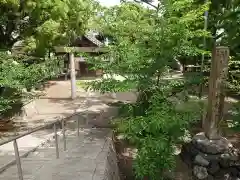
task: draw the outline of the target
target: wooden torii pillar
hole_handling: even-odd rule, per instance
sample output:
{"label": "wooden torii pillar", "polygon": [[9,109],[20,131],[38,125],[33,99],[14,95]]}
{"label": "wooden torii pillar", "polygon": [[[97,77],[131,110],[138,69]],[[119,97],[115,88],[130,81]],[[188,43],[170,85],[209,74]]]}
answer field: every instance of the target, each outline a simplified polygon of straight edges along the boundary
{"label": "wooden torii pillar", "polygon": [[70,63],[70,67],[71,85],[71,99],[75,99],[76,97],[77,88],[76,83],[76,79],[75,62],[74,53],[77,52],[88,52],[86,53],[93,52],[107,52],[108,50],[107,48],[103,47],[55,47],[55,52],[58,53],[67,53],[69,58]]}
{"label": "wooden torii pillar", "polygon": [[74,53],[70,52],[72,53],[69,53],[70,69],[71,85],[71,98],[74,99],[76,98],[76,90],[77,92],[76,83],[76,75],[75,66],[75,62]]}
{"label": "wooden torii pillar", "polygon": [[216,47],[213,51],[212,56],[212,60],[210,76],[209,81],[209,86],[208,103],[207,116],[203,123],[204,130],[206,134],[207,137],[211,140],[216,140],[220,138],[219,128],[219,124],[223,117],[224,106],[225,92],[225,85],[227,77],[228,71],[229,52],[229,48],[227,47]]}

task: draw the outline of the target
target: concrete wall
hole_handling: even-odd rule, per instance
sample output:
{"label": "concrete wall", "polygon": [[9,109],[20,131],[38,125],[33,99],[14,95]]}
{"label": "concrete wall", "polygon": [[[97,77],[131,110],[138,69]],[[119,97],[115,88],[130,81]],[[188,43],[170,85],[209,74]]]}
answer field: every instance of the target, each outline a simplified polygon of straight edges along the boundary
{"label": "concrete wall", "polygon": [[110,139],[109,142],[109,150],[107,158],[106,168],[105,173],[104,180],[120,180],[120,177],[118,165],[117,156],[114,145],[112,139]]}

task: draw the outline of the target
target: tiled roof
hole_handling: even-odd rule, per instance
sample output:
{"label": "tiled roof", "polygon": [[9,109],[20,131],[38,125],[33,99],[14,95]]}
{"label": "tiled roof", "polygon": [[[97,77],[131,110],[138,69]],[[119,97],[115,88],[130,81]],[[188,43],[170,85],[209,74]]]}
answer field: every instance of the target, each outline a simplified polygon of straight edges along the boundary
{"label": "tiled roof", "polygon": [[88,31],[90,32],[86,33],[86,35],[84,35],[86,38],[95,44],[99,47],[103,46],[105,44],[103,43],[96,38],[95,35],[96,33],[93,31]]}

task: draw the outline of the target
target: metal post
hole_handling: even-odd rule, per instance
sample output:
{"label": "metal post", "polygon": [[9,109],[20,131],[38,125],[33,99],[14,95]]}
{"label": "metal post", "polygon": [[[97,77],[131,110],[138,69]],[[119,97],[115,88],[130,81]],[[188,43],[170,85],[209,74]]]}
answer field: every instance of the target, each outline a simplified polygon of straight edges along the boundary
{"label": "metal post", "polygon": [[74,55],[75,54],[71,53],[69,55],[70,60],[70,64],[71,78],[71,98],[74,99],[76,98],[76,80],[75,65]]}
{"label": "metal post", "polygon": [[80,119],[80,115],[77,120],[77,135],[79,138],[80,134],[80,121],[79,123]]}
{"label": "metal post", "polygon": [[57,129],[56,124],[54,124],[54,128],[55,140],[56,154],[56,158],[58,159],[59,158],[59,154],[58,141]]}
{"label": "metal post", "polygon": [[[204,29],[206,32],[208,25],[208,11],[205,11],[204,16]],[[204,60],[205,58],[204,53],[202,53],[201,64],[201,72],[203,72],[204,64]],[[206,38],[204,35],[203,40],[203,49],[206,49]],[[201,93],[203,92],[200,92],[199,96],[201,97],[203,95]],[[205,3],[209,2],[207,1],[209,0],[205,0]],[[202,91],[202,85],[200,90],[201,91]]]}
{"label": "metal post", "polygon": [[22,171],[21,162],[20,158],[19,153],[17,142],[17,140],[14,140],[13,143],[15,155],[16,161],[18,172],[19,180],[23,180],[23,175]]}
{"label": "metal post", "polygon": [[65,152],[67,148],[66,145],[66,141],[65,128],[65,122],[66,121],[62,120],[62,128],[63,140],[64,146],[64,150]]}
{"label": "metal post", "polygon": [[[205,11],[204,16],[204,30],[207,30],[208,24],[208,11]],[[201,69],[202,79],[204,75],[204,73],[203,75],[204,63],[205,58],[204,53],[202,53],[201,64]],[[205,83],[201,82],[199,92],[199,99],[201,100],[203,95],[203,90],[204,84]],[[205,51],[206,47],[206,38],[204,35],[203,40],[203,48]],[[201,116],[200,118],[202,122],[202,126],[203,128],[204,120],[204,115],[202,111]],[[204,106],[202,102],[200,101],[200,105],[203,109],[203,105]],[[207,1],[209,0],[205,0],[205,3],[209,2]]]}

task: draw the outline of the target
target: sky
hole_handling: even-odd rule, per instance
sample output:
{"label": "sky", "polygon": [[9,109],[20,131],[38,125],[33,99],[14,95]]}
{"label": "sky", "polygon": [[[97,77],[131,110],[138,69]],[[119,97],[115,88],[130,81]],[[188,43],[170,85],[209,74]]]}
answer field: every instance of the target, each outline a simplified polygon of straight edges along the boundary
{"label": "sky", "polygon": [[120,3],[120,0],[98,0],[102,5],[106,6],[110,7],[108,6],[113,6]]}

